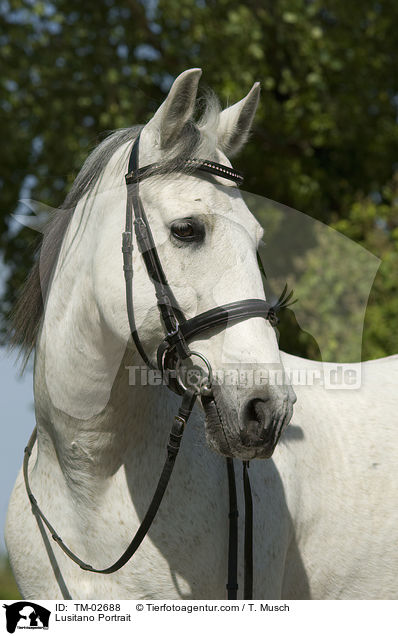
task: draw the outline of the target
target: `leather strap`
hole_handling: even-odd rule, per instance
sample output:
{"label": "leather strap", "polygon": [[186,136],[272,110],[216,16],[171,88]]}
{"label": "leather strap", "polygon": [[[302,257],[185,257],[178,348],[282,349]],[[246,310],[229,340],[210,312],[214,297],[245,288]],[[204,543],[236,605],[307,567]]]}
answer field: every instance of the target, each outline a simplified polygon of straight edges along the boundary
{"label": "leather strap", "polygon": [[243,461],[243,481],[245,504],[245,524],[244,547],[244,599],[253,599],[253,506],[250,481],[248,472],[249,468],[249,461]]}
{"label": "leather strap", "polygon": [[[126,205],[126,217],[125,230],[123,234],[122,249],[124,257],[124,266],[126,286],[127,307],[130,327],[133,339],[140,354],[145,363],[151,368],[155,368],[149,359],[140,341],[133,316],[129,314],[133,313],[133,299],[132,283],[133,275],[132,262],[133,240],[133,228],[136,237],[139,250],[143,257],[147,272],[154,286],[161,317],[167,334],[171,334],[175,332],[179,324],[184,318],[181,310],[168,283],[156,249],[151,230],[139,193],[139,180],[130,181],[126,178],[128,194]],[[133,144],[129,162],[129,174],[138,170],[139,160],[139,147],[140,135],[138,135]],[[180,356],[185,359],[189,354],[186,344],[182,340],[178,346]]]}
{"label": "leather strap", "polygon": [[[232,168],[212,161],[192,158],[182,162],[178,169],[181,173],[192,169],[209,173],[213,175],[235,181],[240,186],[243,182],[244,178],[242,173]],[[167,172],[167,167],[160,163],[153,163],[138,169],[138,162],[134,162],[134,158],[129,163],[128,173],[126,174],[125,179],[127,184],[136,183],[155,174],[161,174]]]}
{"label": "leather strap", "polygon": [[228,578],[226,587],[228,600],[236,600],[238,589],[238,576],[237,572],[238,562],[238,518],[239,514],[238,509],[234,466],[233,459],[228,457],[226,460],[227,468],[229,491],[229,533],[228,556]]}
{"label": "leather strap", "polygon": [[[238,301],[214,308],[185,321],[180,327],[181,334],[188,340],[207,330],[217,328],[224,328],[228,325],[243,321],[255,317],[262,317],[276,324],[277,318],[274,318],[274,308],[272,304],[261,299],[249,299]],[[174,344],[173,336],[167,336],[166,339],[171,345]]]}

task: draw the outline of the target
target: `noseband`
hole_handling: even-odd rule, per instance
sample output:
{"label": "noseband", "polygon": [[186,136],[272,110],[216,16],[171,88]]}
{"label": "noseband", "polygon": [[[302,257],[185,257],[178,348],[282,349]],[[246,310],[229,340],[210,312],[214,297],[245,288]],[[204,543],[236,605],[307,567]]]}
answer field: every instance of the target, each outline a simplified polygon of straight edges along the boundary
{"label": "noseband", "polygon": [[[148,531],[156,515],[172,472],[185,427],[198,395],[208,398],[212,395],[212,369],[209,361],[200,353],[190,349],[189,342],[197,336],[213,329],[223,329],[230,325],[255,317],[265,318],[274,326],[277,322],[277,312],[281,304],[272,305],[261,299],[247,299],[219,306],[188,319],[184,315],[169,285],[159,258],[149,223],[139,193],[139,185],[145,178],[166,172],[166,166],[159,163],[139,168],[139,150],[140,134],[132,145],[126,177],[127,195],[125,230],[122,235],[123,268],[125,277],[127,313],[131,334],[138,352],[147,366],[161,371],[170,389],[182,396],[182,403],[173,423],[167,447],[167,457],[156,489],[146,515],[127,549],[113,565],[104,569],[97,569],[83,561],[67,547],[41,510],[30,488],[28,470],[29,459],[37,436],[36,427],[25,450],[23,469],[24,479],[33,514],[44,522],[52,537],[67,556],[84,570],[95,573],[110,574],[120,569],[135,553]],[[135,325],[133,302],[133,252],[134,236],[146,268],[147,273],[154,286],[159,310],[165,333],[164,338],[158,346],[155,366],[145,351]],[[238,513],[233,459],[227,458],[230,512],[228,564],[228,599],[237,599],[237,521]],[[252,502],[247,462],[243,462],[243,480],[245,499],[245,525],[244,558],[245,562],[244,599],[252,599]],[[239,185],[243,182],[243,175],[232,168],[207,160],[189,159],[180,163],[177,170],[189,174],[200,172],[233,181]],[[206,376],[198,387],[187,386],[181,377],[180,369],[183,361],[197,356],[205,366]]]}

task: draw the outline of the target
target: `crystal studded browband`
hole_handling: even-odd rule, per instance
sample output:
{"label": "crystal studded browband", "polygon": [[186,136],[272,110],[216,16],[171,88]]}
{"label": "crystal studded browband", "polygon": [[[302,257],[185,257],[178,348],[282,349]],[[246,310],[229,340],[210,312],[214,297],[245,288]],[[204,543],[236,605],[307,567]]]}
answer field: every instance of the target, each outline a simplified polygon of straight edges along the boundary
{"label": "crystal studded browband", "polygon": [[[186,168],[192,168],[234,181],[240,186],[243,182],[244,177],[242,173],[230,167],[208,160],[197,159],[191,158],[182,163],[178,170],[182,171]],[[158,174],[167,169],[162,163],[153,163],[138,169],[133,170],[126,174],[125,179],[127,184],[137,183],[147,177]]]}

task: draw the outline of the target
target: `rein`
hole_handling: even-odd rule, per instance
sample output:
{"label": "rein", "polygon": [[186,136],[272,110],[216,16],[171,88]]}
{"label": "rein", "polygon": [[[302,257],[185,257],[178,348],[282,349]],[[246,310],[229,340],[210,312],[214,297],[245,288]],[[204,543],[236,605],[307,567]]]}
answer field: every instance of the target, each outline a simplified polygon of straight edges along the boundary
{"label": "rein", "polygon": [[[183,397],[178,413],[174,418],[167,446],[167,457],[154,494],[143,520],[126,550],[115,563],[104,569],[97,569],[83,561],[68,548],[41,510],[30,488],[28,470],[29,461],[37,436],[36,427],[24,452],[23,473],[26,489],[34,515],[42,520],[54,540],[69,558],[86,571],[103,574],[111,574],[123,567],[133,556],[149,530],[159,508],[168,484],[180,446],[183,434],[197,397],[212,397],[212,371],[210,363],[203,355],[189,348],[189,341],[197,335],[210,329],[221,328],[254,317],[263,317],[274,325],[277,321],[277,312],[282,304],[282,296],[274,306],[261,299],[247,299],[220,306],[200,314],[190,319],[186,319],[169,285],[159,258],[150,227],[139,193],[139,182],[148,177],[165,171],[163,164],[153,164],[139,168],[139,148],[140,134],[132,145],[126,177],[127,193],[125,230],[122,235],[123,266],[126,286],[126,302],[130,331],[138,352],[147,366],[152,369],[160,369],[170,389]],[[157,367],[151,362],[140,340],[135,323],[133,305],[133,240],[134,236],[146,267],[147,273],[155,288],[157,303],[166,334],[157,351]],[[226,586],[229,600],[237,599],[238,583],[237,569],[238,561],[238,512],[234,465],[232,457],[226,459],[229,490],[229,520],[228,581]],[[243,461],[243,481],[245,504],[244,565],[244,599],[253,599],[253,511],[248,462]],[[232,168],[208,160],[189,159],[181,164],[180,171],[201,171],[242,184],[243,175]],[[199,357],[205,365],[207,377],[203,378],[199,387],[188,387],[184,385],[178,372],[182,361],[193,356]]]}
{"label": "rein", "polygon": [[167,487],[180,446],[184,429],[196,400],[196,394],[192,390],[187,390],[177,415],[174,419],[167,446],[167,457],[153,497],[146,514],[141,524],[126,550],[114,564],[104,569],[97,569],[83,561],[67,547],[61,538],[40,509],[29,485],[28,472],[28,463],[37,435],[37,429],[35,428],[25,450],[23,469],[25,483],[33,514],[41,518],[51,534],[52,538],[69,558],[86,571],[103,574],[112,574],[124,566],[134,554],[145,537],[157,513]]}

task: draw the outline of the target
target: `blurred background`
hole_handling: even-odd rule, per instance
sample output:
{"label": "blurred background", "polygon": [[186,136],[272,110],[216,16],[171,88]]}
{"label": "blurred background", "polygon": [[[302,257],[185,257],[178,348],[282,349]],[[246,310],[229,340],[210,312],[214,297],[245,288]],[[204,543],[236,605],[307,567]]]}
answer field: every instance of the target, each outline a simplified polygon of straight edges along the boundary
{"label": "blurred background", "polygon": [[[12,484],[22,460],[23,447],[34,425],[30,366],[22,382],[5,350],[10,311],[35,256],[38,233],[17,223],[12,214],[31,214],[21,199],[32,198],[56,209],[63,200],[86,156],[111,130],[147,121],[162,101],[175,76],[187,68],[200,66],[204,72],[201,85],[213,88],[224,107],[242,98],[256,80],[261,82],[262,93],[251,142],[233,164],[245,172],[245,190],[299,210],[338,231],[381,259],[365,312],[361,357],[365,360],[398,353],[398,248],[398,73],[398,3],[394,0],[350,2],[343,0],[250,0],[243,3],[232,0],[88,0],[0,1],[0,118],[3,143],[0,155],[0,324],[2,348],[0,370],[2,437],[0,506],[2,526]],[[312,338],[298,328],[292,312],[286,311],[281,337],[285,351],[316,358],[319,352]],[[351,307],[349,294],[340,285],[345,272],[339,256],[325,279],[330,296]],[[331,311],[310,294],[312,282],[308,280],[307,311],[319,321]],[[17,598],[3,556],[0,580],[0,598]],[[327,350],[331,360],[345,334],[343,321],[340,332],[334,328]],[[311,255],[313,271],[323,272],[323,245]],[[353,356],[347,348],[347,361]]]}

